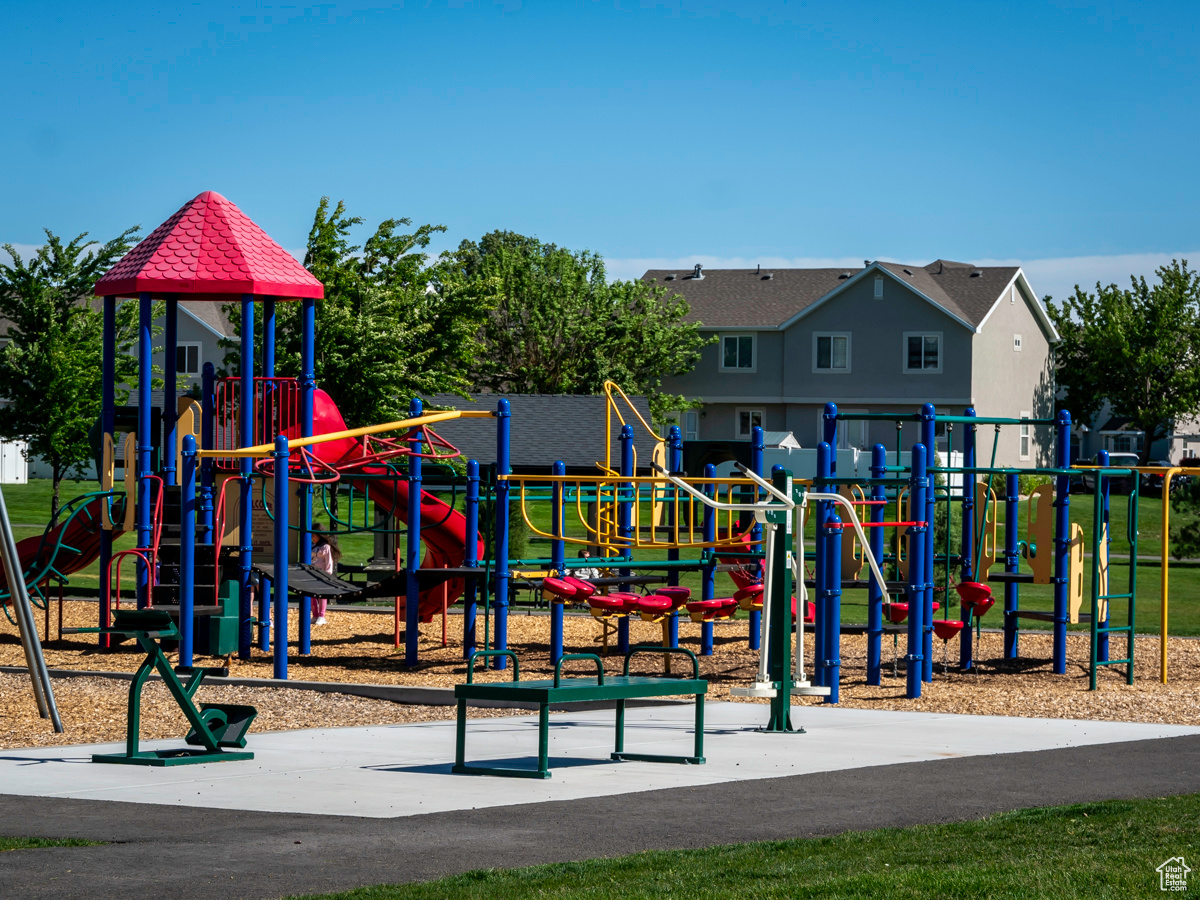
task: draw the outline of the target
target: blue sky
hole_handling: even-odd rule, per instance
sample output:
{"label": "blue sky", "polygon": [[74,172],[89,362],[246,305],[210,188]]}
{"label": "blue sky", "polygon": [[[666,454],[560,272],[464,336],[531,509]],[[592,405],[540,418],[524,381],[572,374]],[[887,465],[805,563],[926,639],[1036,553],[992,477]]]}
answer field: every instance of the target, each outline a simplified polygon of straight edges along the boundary
{"label": "blue sky", "polygon": [[202,189],[224,193],[288,249],[302,248],[317,200],[327,194],[373,225],[388,215],[447,225],[441,249],[500,227],[603,253],[615,274],[631,278],[650,265],[801,265],[869,259],[1021,261],[1039,292],[1064,295],[1075,281],[1118,280],[1180,254],[1200,265],[1197,171],[1200,141],[1196,7],[1193,3],[740,2],[433,2],[389,5],[178,4],[6,4],[0,70],[6,102],[0,242],[35,245],[42,229],[107,237],[134,223],[151,228]]}

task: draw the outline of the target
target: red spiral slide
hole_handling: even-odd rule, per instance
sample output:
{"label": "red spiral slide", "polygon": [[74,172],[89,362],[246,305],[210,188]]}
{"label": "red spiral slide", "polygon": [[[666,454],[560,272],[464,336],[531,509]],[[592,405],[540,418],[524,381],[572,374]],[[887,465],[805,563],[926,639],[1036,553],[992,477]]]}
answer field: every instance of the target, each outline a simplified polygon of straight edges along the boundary
{"label": "red spiral slide", "polygon": [[[420,506],[421,539],[428,549],[420,567],[431,568],[460,567],[464,565],[466,544],[466,517],[436,497],[422,490]],[[372,481],[368,488],[370,499],[404,522],[408,521],[409,486],[405,481]],[[466,583],[460,577],[419,592],[419,613],[421,621],[428,622],[442,610],[443,599],[451,605],[464,593]],[[314,436],[347,430],[345,422],[336,405],[326,392],[318,389],[314,393]],[[335,469],[363,456],[362,445],[350,438],[314,445],[314,456]],[[384,473],[383,467],[357,469],[367,475]],[[481,539],[478,544],[477,558],[482,558],[484,547]]]}

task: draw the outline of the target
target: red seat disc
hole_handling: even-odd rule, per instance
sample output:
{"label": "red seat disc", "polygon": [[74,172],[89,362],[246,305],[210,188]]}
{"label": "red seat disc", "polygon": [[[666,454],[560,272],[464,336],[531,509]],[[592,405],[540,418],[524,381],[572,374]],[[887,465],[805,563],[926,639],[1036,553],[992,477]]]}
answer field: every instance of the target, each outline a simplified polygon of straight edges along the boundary
{"label": "red seat disc", "polygon": [[573,585],[561,579],[551,577],[543,578],[542,587],[544,591],[551,593],[564,600],[573,600],[577,598],[577,588]]}
{"label": "red seat disc", "polygon": [[892,623],[897,623],[902,622],[907,618],[909,606],[907,603],[893,603],[889,604],[884,604],[883,609],[884,613]]}
{"label": "red seat disc", "polygon": [[964,622],[953,620],[934,620],[932,623],[934,632],[940,640],[947,641],[958,635],[964,626]]}
{"label": "red seat disc", "polygon": [[656,589],[654,593],[658,596],[669,597],[672,601],[673,608],[677,608],[685,604],[691,598],[691,593],[689,588],[681,586],[669,586]]}
{"label": "red seat disc", "polygon": [[585,600],[596,593],[597,587],[575,576],[567,575],[560,580],[571,586],[576,590],[576,599]]}
{"label": "red seat disc", "polygon": [[634,608],[639,612],[654,613],[658,613],[670,611],[673,607],[673,603],[670,597],[654,595],[638,597]]}

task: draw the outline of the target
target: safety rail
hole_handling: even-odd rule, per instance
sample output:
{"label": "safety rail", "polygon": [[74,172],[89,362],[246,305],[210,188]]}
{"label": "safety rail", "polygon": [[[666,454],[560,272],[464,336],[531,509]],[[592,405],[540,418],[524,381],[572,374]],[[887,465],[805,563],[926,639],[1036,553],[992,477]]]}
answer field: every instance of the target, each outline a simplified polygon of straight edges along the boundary
{"label": "safety rail", "polygon": [[[272,443],[275,437],[301,420],[302,391],[299,381],[294,378],[272,377],[254,377],[253,438],[255,444]],[[231,451],[237,448],[241,432],[241,380],[238,376],[218,379],[215,385],[214,420],[214,450]],[[216,468],[223,471],[237,470],[236,455],[229,453],[212,453]]]}
{"label": "safety rail", "polygon": [[[663,477],[606,475],[590,476],[542,475],[506,475],[497,478],[518,490],[521,513],[531,533],[543,538],[588,546],[599,545],[609,557],[628,549],[693,549],[741,546],[753,527],[752,523],[739,530],[740,522],[735,513],[743,510],[731,502],[735,491],[751,492],[756,499],[762,491],[750,478],[698,478],[678,479],[678,484],[685,485],[698,496],[708,496],[702,492],[709,489],[715,495],[711,498],[725,514],[724,522],[717,520],[718,533],[725,535],[709,542],[701,538],[702,524],[695,515],[680,515],[694,506],[685,492],[673,489]],[[529,511],[529,501],[543,499],[543,493],[559,484],[563,485],[564,504],[573,498],[577,518],[584,531],[585,537],[567,536],[565,528],[546,531],[535,522]],[[668,503],[674,509],[672,524],[664,526],[643,525],[643,503]],[[623,502],[631,505],[631,520],[628,537],[617,533],[618,510]],[[590,522],[584,504],[597,503],[596,523]],[[668,531],[669,539],[660,541],[658,532]]]}
{"label": "safety rail", "polygon": [[[613,421],[614,415],[622,428],[627,423],[617,403],[617,397],[623,400],[625,404],[650,437],[659,445],[665,444],[665,439],[657,433],[651,424],[647,422],[621,387],[613,380],[605,380],[603,387],[606,399],[605,432],[605,461],[602,466],[606,473],[615,473],[612,456],[613,450]],[[636,446],[634,452],[634,463],[636,471]]]}

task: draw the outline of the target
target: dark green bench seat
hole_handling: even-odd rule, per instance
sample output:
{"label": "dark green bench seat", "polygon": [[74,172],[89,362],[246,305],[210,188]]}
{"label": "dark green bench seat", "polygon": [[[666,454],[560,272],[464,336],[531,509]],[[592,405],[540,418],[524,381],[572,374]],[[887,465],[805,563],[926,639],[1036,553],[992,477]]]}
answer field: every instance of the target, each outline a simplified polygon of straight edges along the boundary
{"label": "dark green bench seat", "polygon": [[[553,679],[520,681],[517,655],[511,651],[484,651],[473,653],[468,662],[468,681],[455,687],[457,706],[456,761],[452,771],[457,774],[484,774],[514,777],[551,778],[548,768],[548,729],[550,705],[582,701],[616,701],[615,749],[610,759],[697,764],[703,764],[704,700],[708,683],[699,677],[698,659],[691,651],[681,648],[640,646],[632,648],[625,656],[624,673],[619,676],[605,675],[601,659],[596,654],[566,654],[559,660]],[[538,769],[466,765],[465,758],[466,709],[468,700],[537,702],[539,709]],[[694,755],[688,757],[624,752],[624,726],[626,701],[630,699],[690,695],[695,697]],[[637,653],[680,653],[689,656],[693,664],[693,678],[678,678],[629,675],[630,658]],[[509,682],[473,682],[475,660],[495,656],[512,658],[513,680]],[[593,660],[598,668],[596,677],[562,677],[562,667],[565,662],[580,659]]]}

